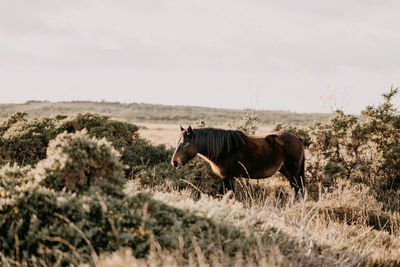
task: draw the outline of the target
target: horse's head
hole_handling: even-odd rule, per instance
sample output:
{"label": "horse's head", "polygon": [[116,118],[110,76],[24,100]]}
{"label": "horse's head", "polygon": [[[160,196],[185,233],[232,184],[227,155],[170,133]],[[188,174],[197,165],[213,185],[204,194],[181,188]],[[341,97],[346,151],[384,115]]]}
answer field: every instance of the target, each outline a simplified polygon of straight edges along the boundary
{"label": "horse's head", "polygon": [[171,164],[176,168],[183,166],[189,161],[196,156],[197,152],[197,148],[196,147],[193,143],[193,131],[190,125],[187,129],[184,129],[181,125],[181,131],[179,141],[174,153],[172,157]]}

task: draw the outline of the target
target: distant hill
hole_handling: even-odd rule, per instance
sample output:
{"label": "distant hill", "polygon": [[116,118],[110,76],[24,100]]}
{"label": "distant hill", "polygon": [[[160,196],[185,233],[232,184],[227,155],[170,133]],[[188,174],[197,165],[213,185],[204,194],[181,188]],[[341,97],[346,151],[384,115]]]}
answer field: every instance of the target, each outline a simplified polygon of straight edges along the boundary
{"label": "distant hill", "polygon": [[113,115],[113,117],[124,119],[130,122],[148,122],[192,124],[202,118],[209,125],[222,125],[229,121],[234,120],[247,114],[254,114],[258,116],[259,123],[266,125],[273,125],[277,123],[282,123],[292,125],[306,125],[316,121],[326,121],[330,114],[323,113],[297,113],[282,111],[256,110],[244,109],[224,109],[190,106],[173,106],[153,104],[133,103],[125,104],[117,102],[102,102],[82,101],[60,102],[36,101],[28,101],[22,104],[0,104],[0,120],[4,119],[18,111],[27,112],[29,117],[57,114],[68,114],[87,111]]}

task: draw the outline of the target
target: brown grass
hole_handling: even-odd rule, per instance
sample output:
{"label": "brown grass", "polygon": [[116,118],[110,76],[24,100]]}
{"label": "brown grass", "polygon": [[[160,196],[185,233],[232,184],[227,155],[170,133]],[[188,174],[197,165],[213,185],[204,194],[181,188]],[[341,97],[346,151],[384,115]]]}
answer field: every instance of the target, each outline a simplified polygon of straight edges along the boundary
{"label": "brown grass", "polygon": [[[161,187],[147,189],[155,198],[178,208],[189,210],[197,215],[221,222],[231,224],[245,231],[250,228],[262,233],[273,227],[294,240],[296,254],[289,257],[282,254],[282,248],[273,245],[260,242],[252,255],[244,259],[239,250],[235,257],[231,257],[218,250],[206,260],[199,249],[186,260],[179,252],[162,250],[157,244],[153,244],[151,253],[144,259],[135,259],[127,248],[113,254],[101,256],[100,266],[400,266],[400,214],[385,208],[388,204],[379,202],[376,195],[365,185],[354,185],[341,181],[329,192],[321,189],[317,202],[306,197],[296,200],[287,181],[278,174],[271,178],[258,181],[238,180],[237,191],[234,196],[230,193],[222,198],[214,198],[203,193],[199,199],[192,197],[197,195],[196,189],[175,190],[168,181]],[[143,190],[138,182],[134,180],[127,183],[126,192],[130,194]],[[398,192],[393,196],[399,196]]]}
{"label": "brown grass", "polygon": [[[246,231],[254,229],[261,234],[274,227],[294,241],[294,248],[288,249],[298,251],[290,256],[282,254],[285,248],[279,247],[271,239],[271,243],[259,242],[257,247],[252,249],[253,253],[248,257],[244,258],[239,251],[235,257],[230,257],[217,248],[214,254],[206,259],[199,248],[185,260],[178,250],[172,251],[163,250],[153,243],[152,252],[144,259],[135,259],[127,248],[111,255],[102,255],[99,266],[259,266],[400,266],[400,247],[399,214],[384,211],[381,205],[366,186],[355,186],[345,182],[340,182],[335,189],[330,192],[321,192],[318,201],[308,200],[307,197],[296,200],[287,182],[279,177],[257,183],[242,182],[244,190],[236,194],[234,199],[229,193],[222,198],[215,198],[203,194],[198,201],[192,198],[193,190],[176,191],[167,182],[164,188],[148,189],[155,198],[173,206],[193,212],[197,215],[216,221],[230,224]],[[372,216],[386,217],[392,228],[379,227],[370,221]],[[139,183],[132,180],[127,187],[127,194],[133,194],[141,189]],[[251,195],[254,190],[260,190],[255,194]]]}

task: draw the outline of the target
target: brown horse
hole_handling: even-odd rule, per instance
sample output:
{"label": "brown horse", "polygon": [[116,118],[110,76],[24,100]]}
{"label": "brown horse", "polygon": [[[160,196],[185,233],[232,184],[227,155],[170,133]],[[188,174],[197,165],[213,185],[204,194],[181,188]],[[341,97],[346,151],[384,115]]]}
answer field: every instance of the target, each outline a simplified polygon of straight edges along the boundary
{"label": "brown horse", "polygon": [[181,132],[179,141],[172,158],[171,163],[176,168],[183,166],[189,161],[197,155],[208,161],[212,169],[223,181],[220,186],[220,193],[232,189],[232,181],[234,177],[246,177],[254,179],[267,178],[279,171],[287,178],[297,194],[299,190],[303,191],[304,181],[304,160],[305,162],[304,149],[301,140],[297,137],[287,132],[282,132],[261,137],[248,136],[240,131],[209,128],[192,129],[190,125],[186,130],[181,127]]}

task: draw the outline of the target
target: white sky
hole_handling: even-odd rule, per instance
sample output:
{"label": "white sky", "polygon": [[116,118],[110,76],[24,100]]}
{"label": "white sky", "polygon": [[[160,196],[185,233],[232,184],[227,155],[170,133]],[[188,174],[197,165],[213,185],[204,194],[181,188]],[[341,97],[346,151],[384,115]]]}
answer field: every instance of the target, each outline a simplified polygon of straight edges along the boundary
{"label": "white sky", "polygon": [[[0,102],[24,102],[28,100],[96,100],[208,106],[226,108],[250,108],[304,112],[330,112],[331,108],[340,107],[348,112],[357,113],[368,104],[377,104],[381,99],[379,95],[387,91],[391,85],[400,86],[400,0],[375,1],[369,0],[326,1],[207,0],[0,0]],[[400,97],[395,99],[400,105]]]}

